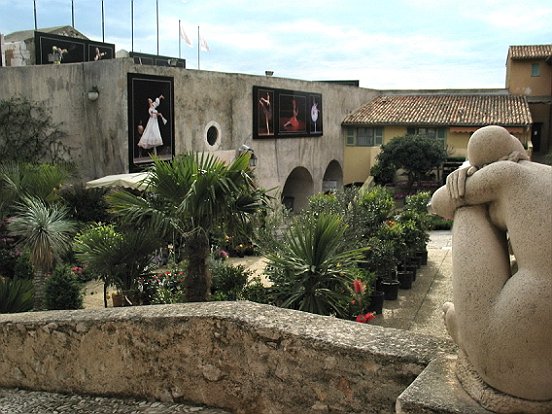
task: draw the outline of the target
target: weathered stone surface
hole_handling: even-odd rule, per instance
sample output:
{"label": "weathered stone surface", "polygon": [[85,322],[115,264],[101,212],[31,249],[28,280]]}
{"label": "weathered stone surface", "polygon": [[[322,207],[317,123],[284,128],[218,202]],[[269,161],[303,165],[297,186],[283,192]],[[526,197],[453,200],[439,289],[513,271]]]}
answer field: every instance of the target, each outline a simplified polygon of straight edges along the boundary
{"label": "weathered stone surface", "polygon": [[456,358],[443,356],[435,359],[428,366],[406,390],[401,394],[397,400],[396,409],[396,414],[489,414],[490,412],[483,408],[465,392],[455,375],[456,363]]}
{"label": "weathered stone surface", "polygon": [[388,329],[246,302],[213,302],[207,303],[69,311],[41,312],[0,316],[0,386],[69,393],[147,398],[171,402],[187,401],[227,409],[239,414],[331,412],[336,413],[391,413],[397,397],[436,355],[453,352],[454,346],[447,341],[393,329]]}

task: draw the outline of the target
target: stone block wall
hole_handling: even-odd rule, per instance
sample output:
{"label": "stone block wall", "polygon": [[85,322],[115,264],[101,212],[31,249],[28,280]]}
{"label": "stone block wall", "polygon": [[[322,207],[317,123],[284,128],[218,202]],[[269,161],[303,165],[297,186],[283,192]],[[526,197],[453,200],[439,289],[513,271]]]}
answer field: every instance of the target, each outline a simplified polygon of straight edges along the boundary
{"label": "stone block wall", "polygon": [[188,401],[227,409],[238,414],[319,413],[393,413],[396,398],[436,356],[453,352],[453,345],[448,341],[398,330],[366,325],[248,302],[211,302],[205,303],[71,311],[56,311],[0,315],[0,387],[18,387],[27,389],[108,396],[130,396],[168,401]]}

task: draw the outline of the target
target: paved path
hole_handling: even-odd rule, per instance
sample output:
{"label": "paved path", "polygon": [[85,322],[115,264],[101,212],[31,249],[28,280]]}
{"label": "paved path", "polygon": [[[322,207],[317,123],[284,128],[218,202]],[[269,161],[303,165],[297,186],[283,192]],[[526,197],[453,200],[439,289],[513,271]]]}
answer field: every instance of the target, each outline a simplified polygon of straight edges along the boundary
{"label": "paved path", "polygon": [[395,301],[385,301],[383,314],[374,320],[371,324],[408,330],[419,333],[449,338],[442,320],[442,313],[441,308],[443,303],[452,300],[451,253],[451,231],[435,231],[430,233],[430,241],[428,245],[428,264],[418,269],[416,280],[410,290],[399,290],[399,298]]}

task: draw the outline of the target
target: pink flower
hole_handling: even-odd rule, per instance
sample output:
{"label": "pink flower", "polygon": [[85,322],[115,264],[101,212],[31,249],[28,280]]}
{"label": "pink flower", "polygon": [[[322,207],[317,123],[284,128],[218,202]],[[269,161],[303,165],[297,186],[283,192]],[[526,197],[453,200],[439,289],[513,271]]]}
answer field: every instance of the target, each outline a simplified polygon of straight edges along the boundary
{"label": "pink flower", "polygon": [[364,286],[361,280],[359,279],[355,279],[353,282],[353,286],[355,293],[360,294],[364,292]]}
{"label": "pink flower", "polygon": [[363,314],[358,315],[355,320],[360,323],[367,323],[372,320],[376,318],[376,316],[375,312],[369,312],[363,315]]}

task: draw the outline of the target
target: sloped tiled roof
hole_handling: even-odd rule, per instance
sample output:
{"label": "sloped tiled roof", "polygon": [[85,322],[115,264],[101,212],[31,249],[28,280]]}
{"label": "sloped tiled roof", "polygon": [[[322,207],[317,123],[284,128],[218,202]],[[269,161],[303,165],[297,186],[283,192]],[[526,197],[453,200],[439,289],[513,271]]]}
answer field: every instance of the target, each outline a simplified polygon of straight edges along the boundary
{"label": "sloped tiled roof", "polygon": [[552,44],[548,44],[546,45],[539,45],[511,46],[509,47],[508,56],[513,60],[521,60],[542,59],[546,59],[552,57]]}
{"label": "sloped tiled roof", "polygon": [[415,125],[438,126],[480,126],[494,124],[505,126],[526,126],[533,123],[525,96],[501,95],[414,95],[406,96],[396,95],[392,96],[386,95],[376,97],[345,118],[342,125]]}

